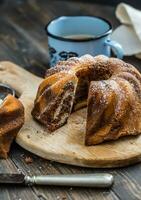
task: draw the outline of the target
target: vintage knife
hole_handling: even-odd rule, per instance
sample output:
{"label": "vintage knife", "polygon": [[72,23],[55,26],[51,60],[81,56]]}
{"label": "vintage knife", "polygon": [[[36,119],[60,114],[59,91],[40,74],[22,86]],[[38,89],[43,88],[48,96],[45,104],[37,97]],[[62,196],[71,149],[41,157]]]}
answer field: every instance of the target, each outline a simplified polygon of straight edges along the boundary
{"label": "vintage knife", "polygon": [[85,174],[81,174],[65,175],[54,175],[36,176],[29,176],[22,174],[6,174],[0,173],[0,184],[15,184],[34,185],[49,185],[64,186],[68,186],[89,187],[106,188],[111,186],[113,183],[113,175],[106,173]]}

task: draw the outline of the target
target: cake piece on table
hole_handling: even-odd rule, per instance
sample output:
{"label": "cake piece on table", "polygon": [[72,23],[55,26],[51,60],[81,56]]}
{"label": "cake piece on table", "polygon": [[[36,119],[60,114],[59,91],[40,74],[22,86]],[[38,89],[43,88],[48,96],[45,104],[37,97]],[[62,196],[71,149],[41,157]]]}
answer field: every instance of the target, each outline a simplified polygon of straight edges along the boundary
{"label": "cake piece on table", "polygon": [[11,95],[9,95],[1,102],[0,107],[0,157],[3,158],[7,158],[10,147],[13,141],[16,137],[18,132],[22,126],[24,122],[24,108],[21,102],[17,99]]}

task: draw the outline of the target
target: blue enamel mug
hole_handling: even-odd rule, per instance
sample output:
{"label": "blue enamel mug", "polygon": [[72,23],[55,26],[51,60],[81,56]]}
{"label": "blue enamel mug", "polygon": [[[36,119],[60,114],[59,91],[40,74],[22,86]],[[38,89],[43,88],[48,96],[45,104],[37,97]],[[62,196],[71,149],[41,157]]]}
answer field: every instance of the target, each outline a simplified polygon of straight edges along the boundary
{"label": "blue enamel mug", "polygon": [[54,66],[59,60],[66,60],[71,57],[79,57],[85,54],[90,54],[94,56],[101,54],[105,55],[109,57],[111,56],[111,49],[112,49],[114,53],[118,58],[122,59],[123,55],[123,50],[120,44],[115,41],[110,40],[110,36],[112,32],[112,26],[110,22],[100,17],[90,16],[62,16],[56,19],[55,19],[48,24],[45,29],[47,33],[48,37],[48,43],[50,58],[50,66]]}

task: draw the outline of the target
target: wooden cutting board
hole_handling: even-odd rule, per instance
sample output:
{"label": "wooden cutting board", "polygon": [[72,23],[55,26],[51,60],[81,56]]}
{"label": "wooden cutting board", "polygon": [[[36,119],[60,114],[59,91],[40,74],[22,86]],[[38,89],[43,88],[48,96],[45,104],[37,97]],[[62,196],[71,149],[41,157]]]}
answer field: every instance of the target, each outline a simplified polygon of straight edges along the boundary
{"label": "wooden cutting board", "polygon": [[139,162],[141,159],[141,136],[132,136],[123,138],[116,141],[109,142],[95,146],[88,147],[84,145],[84,141],[86,120],[86,109],[82,109],[72,114],[71,115],[68,121],[68,123],[56,131],[52,134],[49,134],[45,128],[41,125],[34,121],[30,113],[33,107],[33,103],[35,98],[38,86],[42,80],[42,79],[34,75],[14,64],[9,62],[0,62],[0,82],[8,84],[16,90],[25,108],[25,124],[17,135],[16,142],[24,148],[33,153],[46,159],[53,160],[58,162],[81,166],[98,168],[113,167],[126,166],[133,163]]}

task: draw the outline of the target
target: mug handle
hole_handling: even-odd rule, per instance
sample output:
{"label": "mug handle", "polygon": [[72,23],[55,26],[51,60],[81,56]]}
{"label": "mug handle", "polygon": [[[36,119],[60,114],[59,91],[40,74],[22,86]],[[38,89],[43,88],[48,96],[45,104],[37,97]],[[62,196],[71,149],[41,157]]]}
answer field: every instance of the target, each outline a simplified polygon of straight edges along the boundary
{"label": "mug handle", "polygon": [[107,40],[106,42],[105,40],[105,45],[107,45],[111,47],[114,53],[117,57],[117,58],[122,59],[124,54],[122,46],[117,42],[112,40]]}

